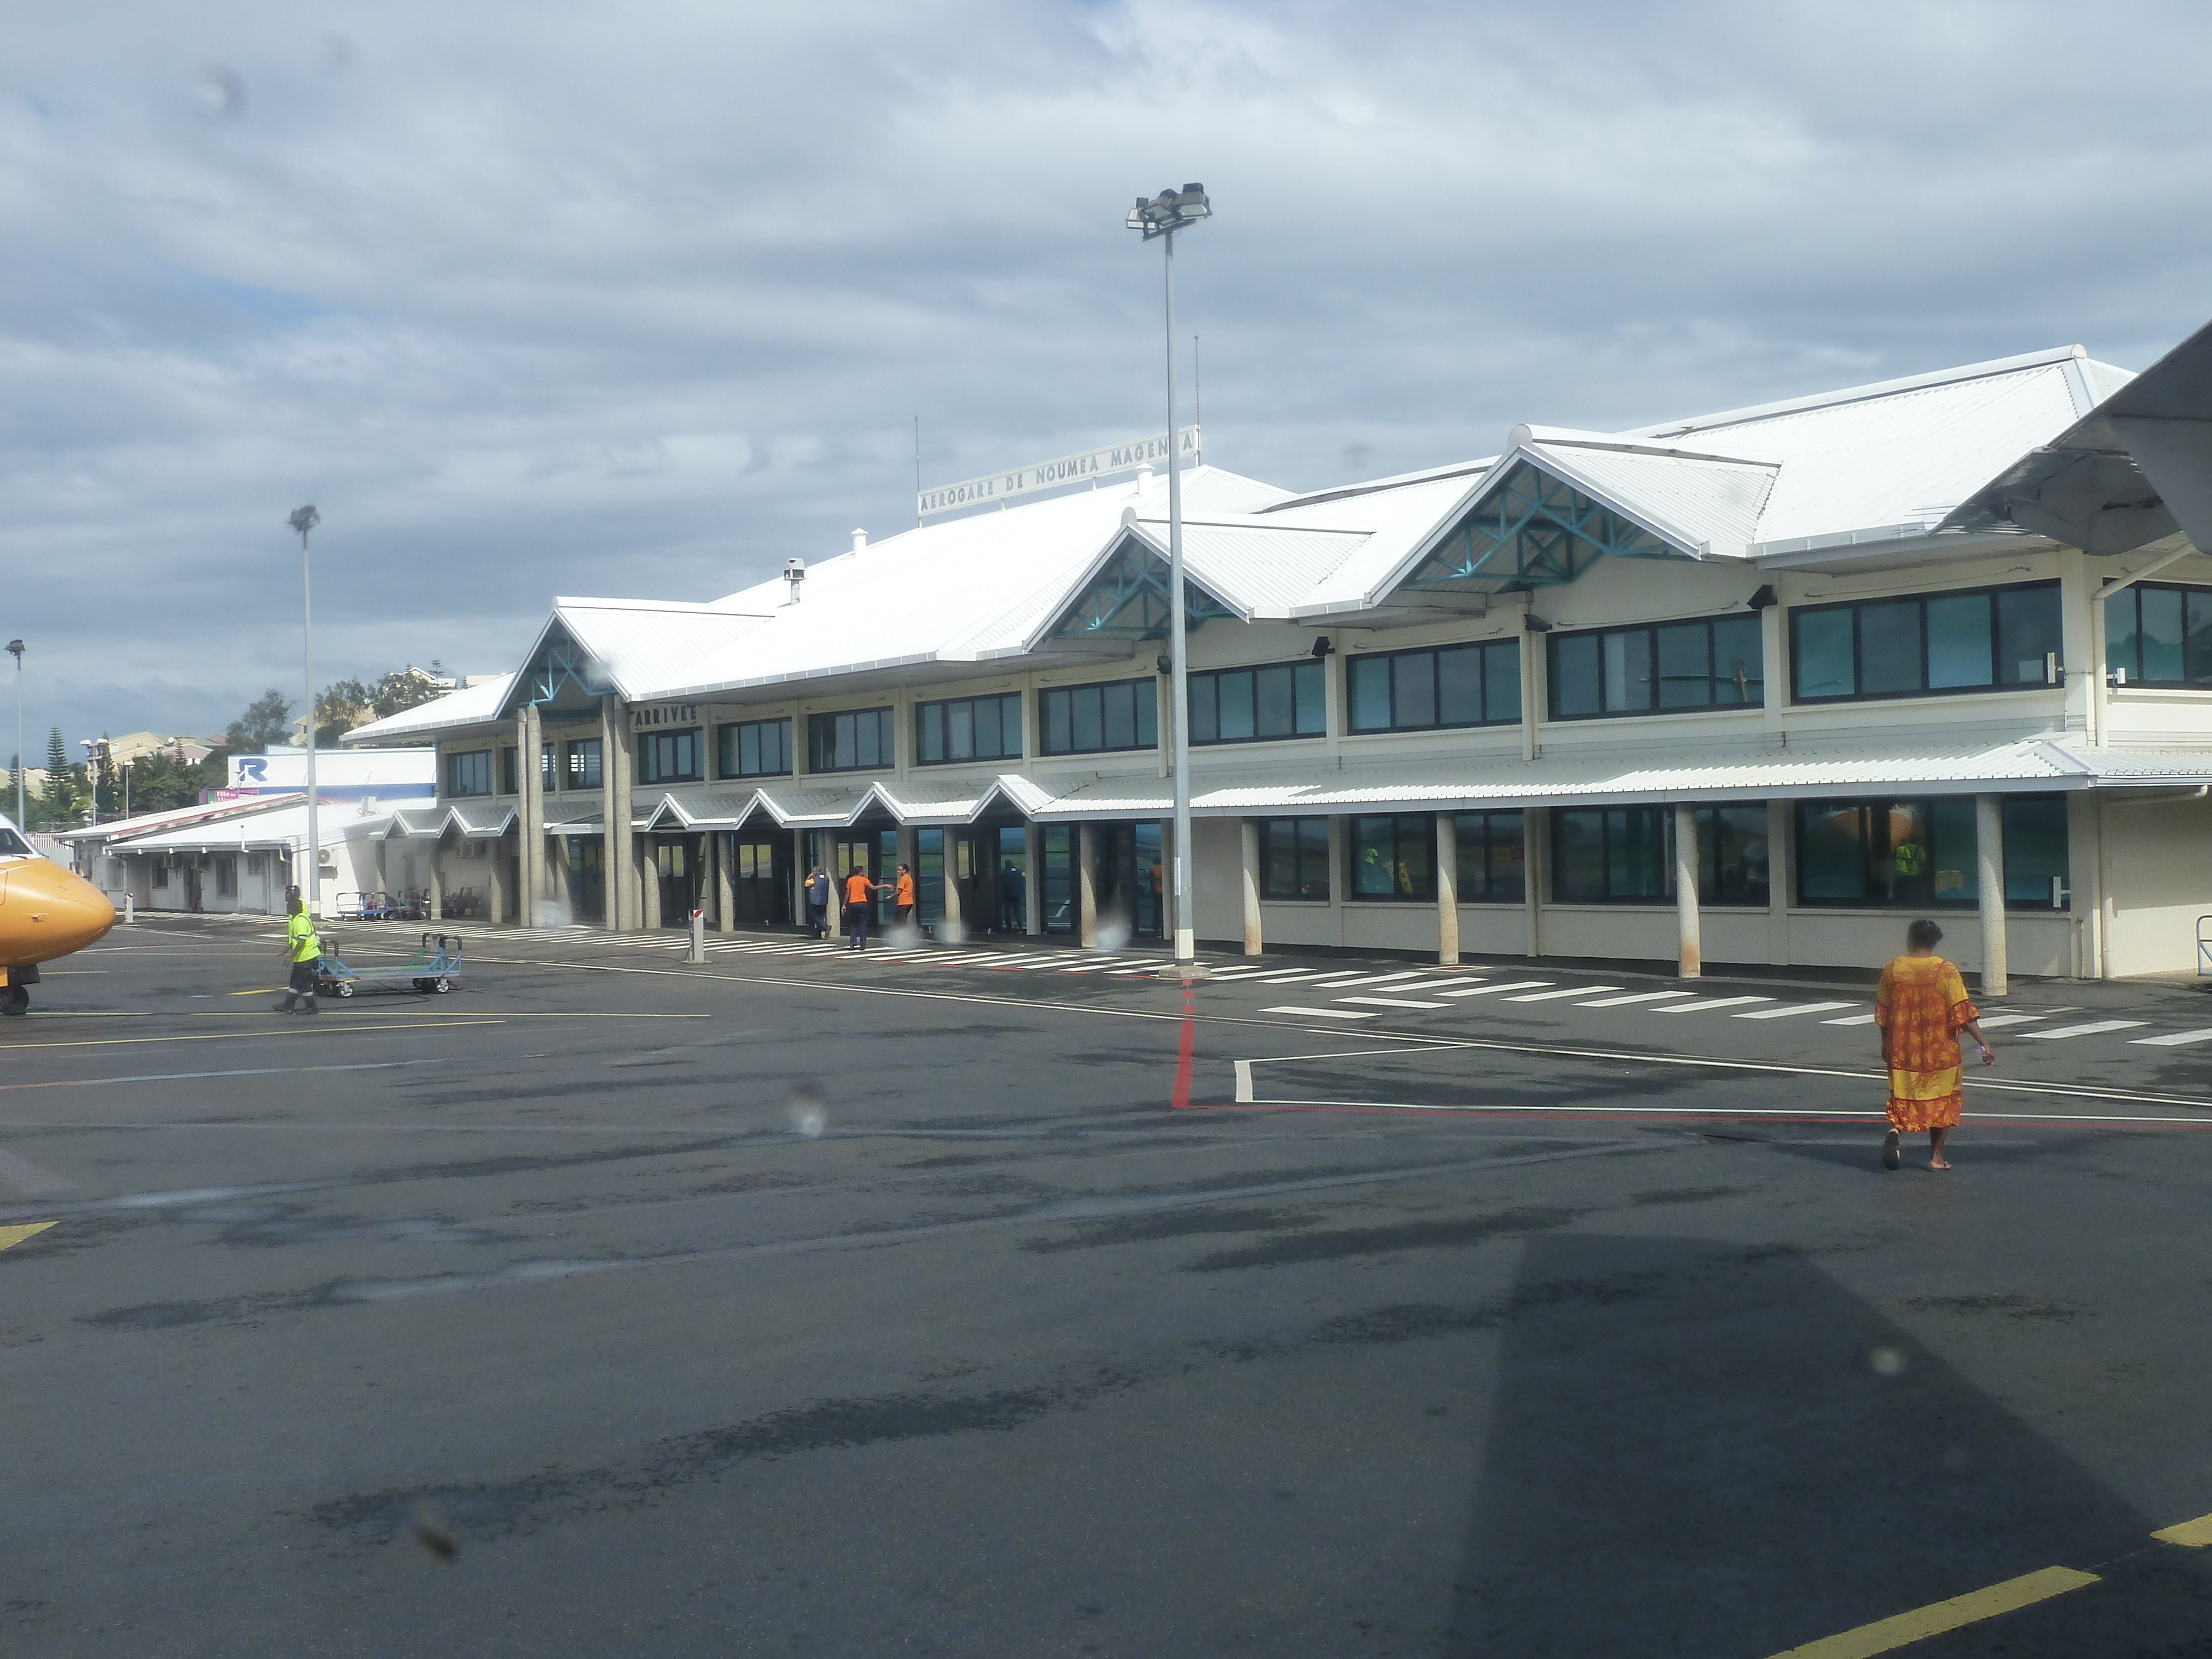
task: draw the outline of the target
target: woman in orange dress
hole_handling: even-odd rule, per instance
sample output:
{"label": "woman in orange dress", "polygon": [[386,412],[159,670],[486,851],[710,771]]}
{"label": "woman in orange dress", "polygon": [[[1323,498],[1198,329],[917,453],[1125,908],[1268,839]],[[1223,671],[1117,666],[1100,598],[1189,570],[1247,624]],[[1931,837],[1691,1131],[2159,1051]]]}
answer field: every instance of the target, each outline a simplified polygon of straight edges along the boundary
{"label": "woman in orange dress", "polygon": [[1901,1133],[1925,1129],[1930,1137],[1930,1170],[1949,1170],[1943,1149],[1949,1131],[1960,1120],[1962,1101],[1962,1064],[1958,1036],[1962,1030],[1976,1040],[1984,1066],[1994,1066],[1995,1059],[1956,966],[1934,953],[1942,933],[1933,921],[1919,920],[1907,928],[1907,953],[1893,959],[1881,973],[1875,1014],[1890,1089],[1882,1164],[1893,1171],[1902,1164]]}

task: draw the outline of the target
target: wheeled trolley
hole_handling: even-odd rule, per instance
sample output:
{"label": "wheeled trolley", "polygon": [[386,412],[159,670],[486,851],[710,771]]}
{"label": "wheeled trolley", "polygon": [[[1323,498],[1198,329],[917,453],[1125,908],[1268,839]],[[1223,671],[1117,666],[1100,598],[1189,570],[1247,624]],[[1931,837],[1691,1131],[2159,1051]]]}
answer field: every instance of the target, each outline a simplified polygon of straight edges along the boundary
{"label": "wheeled trolley", "polygon": [[366,988],[397,991],[405,988],[422,994],[447,994],[459,986],[463,971],[464,942],[459,937],[423,933],[417,952],[405,963],[356,968],[346,963],[337,953],[335,940],[327,940],[318,965],[317,988],[322,994],[348,1000]]}

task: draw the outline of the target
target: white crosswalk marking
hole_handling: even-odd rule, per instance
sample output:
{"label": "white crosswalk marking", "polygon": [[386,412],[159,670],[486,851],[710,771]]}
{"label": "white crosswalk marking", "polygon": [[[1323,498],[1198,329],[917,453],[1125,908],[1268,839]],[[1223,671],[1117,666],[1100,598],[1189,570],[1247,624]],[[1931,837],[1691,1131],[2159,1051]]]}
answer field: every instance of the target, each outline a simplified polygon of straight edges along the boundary
{"label": "white crosswalk marking", "polygon": [[1465,975],[1455,975],[1435,978],[1395,985],[1392,988],[1394,994],[1433,991],[1441,988],[1463,986],[1470,982]]}
{"label": "white crosswalk marking", "polygon": [[1366,1019],[1380,1017],[1375,1014],[1357,1010],[1295,1006],[1277,1006],[1261,1009],[1262,1012],[1341,1019]]}
{"label": "white crosswalk marking", "polygon": [[1599,985],[1583,987],[1552,989],[1510,996],[1505,1000],[1516,1003],[1531,1003],[1554,1000],[1582,995],[1618,990],[1618,987]]}
{"label": "white crosswalk marking", "polygon": [[2148,1023],[2142,1020],[2123,1019],[2109,1019],[2071,1025],[2022,1031],[2018,1034],[2021,1037],[2046,1040],[2057,1040],[2103,1033],[2119,1030],[2138,1028]]}
{"label": "white crosswalk marking", "polygon": [[2212,1041],[2212,1026],[2159,1036],[2148,1038],[2130,1040],[2133,1045],[2142,1046],[2178,1047]]}
{"label": "white crosswalk marking", "polygon": [[1396,972],[1375,975],[1362,975],[1338,981],[1340,988],[1353,985],[1375,985],[1420,977],[1420,970],[1405,970]]}
{"label": "white crosswalk marking", "polygon": [[1875,1023],[1876,1016],[1872,1012],[1865,1012],[1820,1022],[1825,1025],[1841,1026],[1856,1026],[1871,1025]]}
{"label": "white crosswalk marking", "polygon": [[1979,1022],[1985,1030],[2040,1021],[2049,1017],[2045,1013],[2008,1012],[1983,1016]]}
{"label": "white crosswalk marking", "polygon": [[1304,980],[1319,982],[1321,976],[1317,969],[1298,969],[1269,974],[1261,978],[1246,981],[1252,983],[1282,983]]}
{"label": "white crosswalk marking", "polygon": [[1549,985],[1553,981],[1509,981],[1495,985],[1483,984],[1465,987],[1443,994],[1448,997],[1458,999],[1539,988]]}
{"label": "white crosswalk marking", "polygon": [[[1679,1000],[1689,994],[1679,990],[1630,994],[1603,998],[1576,1005],[1583,1007],[1606,1008],[1662,1000]],[[1583,988],[1602,990],[1609,988],[1598,987]]]}
{"label": "white crosswalk marking", "polygon": [[1739,995],[1722,998],[1701,998],[1687,1003],[1649,1010],[1656,1013],[1675,1014],[1717,1011],[1726,1008],[1774,1001],[1772,998],[1762,995]]}
{"label": "white crosswalk marking", "polygon": [[1382,996],[1352,995],[1335,999],[1342,1002],[1413,1010],[1429,1010],[1446,1008],[1451,1006],[1449,1002],[1413,1000]]}
{"label": "white crosswalk marking", "polygon": [[1786,1005],[1734,1014],[1732,1018],[1753,1020],[1767,1020],[1850,1007],[1854,1005],[1847,1001],[1831,1001]]}

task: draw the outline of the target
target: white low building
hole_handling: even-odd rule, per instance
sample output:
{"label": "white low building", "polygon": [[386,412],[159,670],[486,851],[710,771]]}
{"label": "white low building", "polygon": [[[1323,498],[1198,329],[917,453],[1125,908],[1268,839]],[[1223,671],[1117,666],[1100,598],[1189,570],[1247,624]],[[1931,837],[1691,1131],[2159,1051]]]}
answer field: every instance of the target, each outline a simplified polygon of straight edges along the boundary
{"label": "white low building", "polygon": [[[306,799],[295,795],[219,802],[111,822],[63,834],[58,839],[70,846],[76,866],[121,909],[128,901],[138,910],[282,915],[287,889],[299,882],[308,830]],[[316,815],[325,913],[334,913],[344,898],[382,888],[381,859],[391,815],[367,803],[324,799]]]}
{"label": "white low building", "polygon": [[[2099,976],[2190,970],[2212,887],[2212,331],[2137,379],[2073,347],[1611,434],[1519,426],[1498,457],[1302,495],[1205,465],[1185,472],[1196,931],[1215,943],[1674,963],[1868,967],[1895,952],[1906,919],[1933,914],[1968,969]],[[348,744],[435,744],[439,799],[392,814],[385,860],[411,860],[429,887],[477,886],[494,917],[672,925],[696,905],[720,927],[789,922],[805,868],[916,868],[925,919],[945,932],[1158,935],[1170,811],[1165,489],[1146,473],[1124,482],[908,531],[707,603],[562,599],[511,674],[348,733]]]}

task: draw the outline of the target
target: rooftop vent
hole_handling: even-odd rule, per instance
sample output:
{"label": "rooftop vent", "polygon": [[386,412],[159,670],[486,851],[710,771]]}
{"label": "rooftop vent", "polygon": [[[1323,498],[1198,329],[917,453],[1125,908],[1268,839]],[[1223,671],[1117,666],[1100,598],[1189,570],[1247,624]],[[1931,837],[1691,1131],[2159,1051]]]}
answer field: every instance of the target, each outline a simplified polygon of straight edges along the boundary
{"label": "rooftop vent", "polygon": [[857,552],[864,550],[867,544],[867,536],[864,529],[855,528],[852,532],[852,550]]}
{"label": "rooftop vent", "polygon": [[795,605],[801,601],[803,595],[803,586],[806,574],[805,559],[798,557],[787,558],[784,574],[788,595],[787,603]]}

